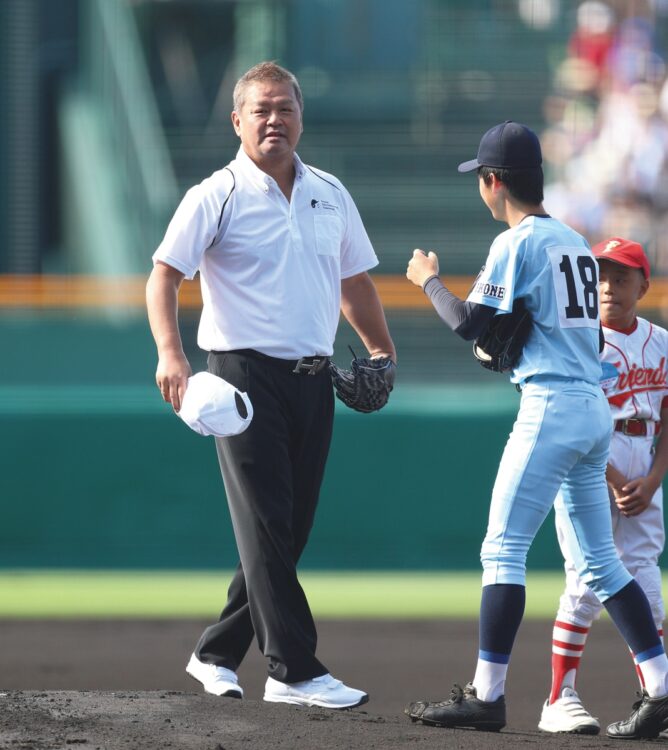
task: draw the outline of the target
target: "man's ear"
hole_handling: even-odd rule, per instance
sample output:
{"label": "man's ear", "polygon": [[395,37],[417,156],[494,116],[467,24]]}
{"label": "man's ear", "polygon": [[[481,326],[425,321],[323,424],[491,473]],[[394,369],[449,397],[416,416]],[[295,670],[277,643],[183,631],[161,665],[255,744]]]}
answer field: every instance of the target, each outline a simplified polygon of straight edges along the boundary
{"label": "man's ear", "polygon": [[232,111],[231,116],[231,120],[236,134],[240,137],[240,120],[239,116],[236,111]]}
{"label": "man's ear", "polygon": [[638,296],[638,300],[642,299],[644,297],[647,292],[649,288],[649,279],[645,278],[643,273],[643,279],[641,287]]}

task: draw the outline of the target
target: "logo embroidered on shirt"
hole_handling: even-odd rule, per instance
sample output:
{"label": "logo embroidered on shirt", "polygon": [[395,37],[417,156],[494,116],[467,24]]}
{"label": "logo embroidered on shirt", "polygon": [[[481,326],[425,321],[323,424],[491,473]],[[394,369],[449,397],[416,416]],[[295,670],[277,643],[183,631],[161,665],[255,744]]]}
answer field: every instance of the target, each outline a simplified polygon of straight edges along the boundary
{"label": "logo embroidered on shirt", "polygon": [[[665,389],[668,382],[668,374],[666,370],[666,358],[662,357],[657,368],[642,368],[633,364],[627,373],[620,372],[616,385],[617,395],[607,397],[610,403],[617,406],[621,406],[631,397],[639,393]],[[622,363],[617,361],[613,366],[620,367]]]}
{"label": "logo embroidered on shirt", "polygon": [[491,297],[501,300],[505,299],[506,287],[484,282],[476,282],[473,288],[473,292],[478,293],[484,296]]}
{"label": "logo embroidered on shirt", "polygon": [[621,363],[612,364],[608,362],[602,362],[602,372],[600,380],[600,384],[604,392],[613,389],[620,374],[618,368]]}
{"label": "logo embroidered on shirt", "polygon": [[328,201],[320,199],[311,199],[311,207],[315,209],[316,208],[320,208],[324,210],[334,211],[338,211],[339,209],[338,205],[333,204]]}
{"label": "logo embroidered on shirt", "polygon": [[637,367],[634,363],[628,373],[619,373],[618,389],[623,390],[627,388],[634,388],[638,386],[665,386],[667,381],[667,374],[665,370],[666,358],[662,357],[657,368],[647,368]]}

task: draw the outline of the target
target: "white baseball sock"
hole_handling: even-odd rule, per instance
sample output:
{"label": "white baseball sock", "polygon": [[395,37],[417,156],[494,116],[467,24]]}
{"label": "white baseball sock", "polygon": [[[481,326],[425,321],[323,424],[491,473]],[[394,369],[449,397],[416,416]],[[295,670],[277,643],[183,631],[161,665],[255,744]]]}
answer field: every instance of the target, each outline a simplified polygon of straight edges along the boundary
{"label": "white baseball sock", "polygon": [[668,695],[668,657],[663,653],[655,657],[643,661],[639,664],[645,684],[645,689],[650,697],[662,697]]}
{"label": "white baseball sock", "polygon": [[483,701],[494,701],[504,694],[505,681],[508,668],[508,664],[491,662],[479,659],[477,663],[473,684],[476,689],[478,698]]}

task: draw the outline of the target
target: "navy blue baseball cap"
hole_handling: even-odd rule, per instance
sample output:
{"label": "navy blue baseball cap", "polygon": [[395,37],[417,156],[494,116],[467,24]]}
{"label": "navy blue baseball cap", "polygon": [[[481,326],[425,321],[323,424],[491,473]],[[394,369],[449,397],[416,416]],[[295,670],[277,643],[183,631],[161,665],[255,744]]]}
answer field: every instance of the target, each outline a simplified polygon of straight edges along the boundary
{"label": "navy blue baseball cap", "polygon": [[481,166],[510,169],[520,169],[540,167],[542,163],[542,154],[539,140],[536,134],[525,125],[511,121],[506,121],[493,127],[484,134],[480,142],[476,159],[462,163],[457,167],[460,173],[472,171]]}

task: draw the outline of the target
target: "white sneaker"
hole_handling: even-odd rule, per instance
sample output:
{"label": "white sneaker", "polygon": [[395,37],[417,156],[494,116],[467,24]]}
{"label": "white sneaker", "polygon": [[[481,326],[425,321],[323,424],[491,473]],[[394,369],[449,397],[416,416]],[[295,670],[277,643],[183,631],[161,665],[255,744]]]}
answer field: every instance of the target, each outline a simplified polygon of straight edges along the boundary
{"label": "white sneaker", "polygon": [[369,695],[362,691],[350,688],[334,678],[329,673],[309,680],[290,684],[280,682],[268,676],[265,687],[264,700],[268,702],[285,703],[303,706],[316,706],[333,709],[341,709],[354,707],[366,703]]}
{"label": "white sneaker", "polygon": [[202,684],[206,692],[214,695],[226,697],[239,698],[243,698],[243,689],[239,686],[237,676],[235,672],[229,669],[211,664],[203,663],[193,653],[186,668],[187,673]]}
{"label": "white sneaker", "polygon": [[537,727],[542,731],[554,733],[570,733],[596,735],[600,730],[600,722],[585,709],[576,691],[569,687],[563,687],[560,696],[552,705],[547,700],[543,707],[540,721]]}

